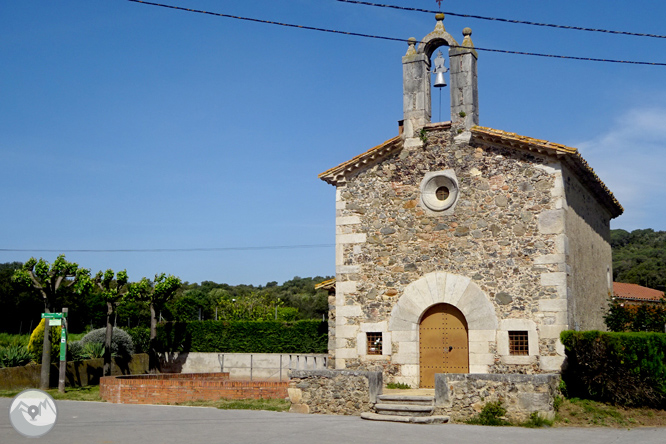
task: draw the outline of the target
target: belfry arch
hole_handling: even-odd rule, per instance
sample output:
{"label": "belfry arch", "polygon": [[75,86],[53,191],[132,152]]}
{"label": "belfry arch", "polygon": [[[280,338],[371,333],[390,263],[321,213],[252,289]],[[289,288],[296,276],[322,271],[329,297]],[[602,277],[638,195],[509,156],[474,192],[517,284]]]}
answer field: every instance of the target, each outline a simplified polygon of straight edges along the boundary
{"label": "belfry arch", "polygon": [[477,61],[478,56],[471,39],[472,30],[466,27],[463,31],[464,40],[461,46],[445,29],[443,24],[444,14],[436,14],[437,23],[434,30],[424,38],[417,46],[416,38],[410,38],[408,42],[409,47],[402,60],[403,66],[403,91],[404,135],[405,139],[418,138],[417,132],[427,124],[431,122],[432,102],[430,68],[432,55],[439,47],[448,46],[449,50],[451,114],[451,120],[463,119],[465,128],[468,129],[479,123],[478,110]]}

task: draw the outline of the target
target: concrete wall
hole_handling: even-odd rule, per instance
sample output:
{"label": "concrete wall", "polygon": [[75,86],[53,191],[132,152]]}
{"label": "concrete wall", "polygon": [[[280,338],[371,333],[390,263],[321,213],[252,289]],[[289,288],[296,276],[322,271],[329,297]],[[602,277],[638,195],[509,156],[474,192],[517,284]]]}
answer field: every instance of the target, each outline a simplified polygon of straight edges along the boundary
{"label": "concrete wall", "polygon": [[610,244],[610,215],[568,169],[563,169],[564,188],[566,196],[566,233],[568,240],[568,278],[567,283],[570,293],[568,308],[568,321],[570,329],[579,330],[607,330],[602,318],[608,308],[608,301],[612,294],[612,252]]}
{"label": "concrete wall", "polygon": [[258,353],[254,354],[248,353],[201,353],[186,352],[182,353],[160,354],[160,370],[165,373],[203,373],[228,372],[231,379],[264,380],[288,380],[288,370],[313,370],[326,368],[327,355],[323,354],[266,354]]}

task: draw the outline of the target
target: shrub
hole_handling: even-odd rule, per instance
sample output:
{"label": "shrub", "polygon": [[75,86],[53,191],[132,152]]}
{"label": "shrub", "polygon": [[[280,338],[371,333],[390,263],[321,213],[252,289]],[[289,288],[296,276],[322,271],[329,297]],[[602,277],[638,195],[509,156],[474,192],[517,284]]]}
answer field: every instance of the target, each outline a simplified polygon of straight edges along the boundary
{"label": "shrub", "polygon": [[[34,361],[41,364],[42,355],[43,351],[44,331],[46,323],[46,319],[42,319],[38,325],[33,331],[30,337],[28,345],[28,349]],[[61,327],[48,327],[52,330],[50,331],[51,351],[51,362],[56,362],[59,360],[60,346]]]}
{"label": "shrub", "polygon": [[605,314],[604,318],[606,325],[610,331],[618,332],[627,331],[633,331],[664,332],[664,326],[666,323],[666,300],[661,302],[648,305],[646,304],[636,305],[624,304],[617,300],[612,300],[609,306],[609,311]]}
{"label": "shrub", "polygon": [[196,352],[262,353],[325,353],[328,349],[327,340],[328,326],[326,322],[311,320],[303,320],[289,323],[277,321],[216,321],[209,320],[183,323],[166,323],[158,325],[156,351],[165,352],[185,351]]}
{"label": "shrub", "polygon": [[660,408],[666,407],[666,333],[610,333],[595,331],[578,332],[566,331],[561,333],[561,340],[565,347],[569,365],[563,375],[566,385],[568,396],[592,399],[627,406],[646,406]]}
{"label": "shrub", "polygon": [[409,389],[411,388],[409,384],[403,383],[397,382],[399,383],[390,382],[386,384],[386,388],[389,389]]}
{"label": "shrub", "polygon": [[18,345],[22,345],[27,347],[29,341],[30,335],[28,334],[20,335],[4,333],[0,333],[0,347],[14,346]]}
{"label": "shrub", "polygon": [[[134,345],[131,336],[120,328],[114,327],[113,330],[111,349],[112,355],[116,356],[123,359],[129,360],[134,353]],[[93,330],[87,334],[80,340],[85,353],[87,343],[96,343],[104,345],[106,333],[106,328],[101,328],[99,329]],[[99,349],[94,349],[88,348],[87,350],[91,352]]]}
{"label": "shrub", "polygon": [[31,362],[32,356],[25,345],[11,345],[4,348],[0,348],[0,367],[14,367],[26,365]]}
{"label": "shrub", "polygon": [[489,402],[486,404],[478,415],[472,418],[467,421],[468,424],[495,426],[500,426],[511,425],[508,421],[503,418],[506,413],[506,411],[501,400],[493,402]]}
{"label": "shrub", "polygon": [[80,341],[72,341],[67,343],[67,357],[68,361],[80,361],[84,359],[82,352],[83,350],[83,346]]}
{"label": "shrub", "polygon": [[145,353],[149,351],[150,343],[150,329],[146,327],[135,327],[133,328],[123,328],[123,330],[129,334],[133,342],[134,346],[134,353]]}
{"label": "shrub", "polygon": [[553,425],[553,421],[542,417],[539,413],[535,411],[530,414],[530,418],[525,422],[521,424],[523,427],[534,428],[549,427]]}

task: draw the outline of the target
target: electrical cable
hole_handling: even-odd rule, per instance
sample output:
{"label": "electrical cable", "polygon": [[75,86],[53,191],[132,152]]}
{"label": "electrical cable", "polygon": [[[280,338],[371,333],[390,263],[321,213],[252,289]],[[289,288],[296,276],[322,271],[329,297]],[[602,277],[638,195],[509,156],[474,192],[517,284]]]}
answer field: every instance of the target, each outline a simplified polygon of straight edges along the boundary
{"label": "electrical cable", "polygon": [[[398,38],[337,30],[301,25],[290,24],[272,21],[232,15],[201,10],[192,9],[140,0],[127,0],[130,2],[184,11],[204,14],[253,22],[267,24],[304,29],[315,31],[369,38],[403,42],[408,42],[408,39]],[[508,54],[521,55],[575,60],[625,64],[660,66],[666,66],[666,63],[622,60],[572,56],[537,53],[488,48],[474,47],[475,50]],[[460,46],[450,46],[456,48],[467,48]]]}
{"label": "electrical cable", "polygon": [[113,253],[120,252],[125,253],[132,252],[130,253],[139,252],[145,253],[164,252],[187,252],[224,251],[241,251],[264,250],[298,249],[309,248],[327,248],[334,247],[336,244],[313,244],[309,245],[293,245],[271,246],[239,247],[222,247],[200,248],[167,248],[145,249],[18,249],[0,248],[1,252],[48,252],[71,253]]}
{"label": "electrical cable", "polygon": [[439,11],[385,4],[380,4],[363,1],[353,0],[337,0],[335,1],[346,3],[386,8],[434,14],[442,12],[446,15],[492,21],[496,21],[517,24],[521,24],[544,27],[548,27],[571,30],[595,32],[624,35],[633,36],[657,38],[666,39],[666,35],[653,34],[611,30],[573,26],[552,24],[518,20],[483,16],[450,12],[443,11]]}

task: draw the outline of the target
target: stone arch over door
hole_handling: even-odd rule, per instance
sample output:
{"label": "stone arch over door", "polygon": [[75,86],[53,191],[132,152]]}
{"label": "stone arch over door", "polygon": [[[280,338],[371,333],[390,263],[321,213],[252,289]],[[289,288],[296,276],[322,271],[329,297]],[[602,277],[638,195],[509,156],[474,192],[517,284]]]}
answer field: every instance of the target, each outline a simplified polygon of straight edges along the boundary
{"label": "stone arch over door", "polygon": [[431,306],[442,303],[454,306],[463,314],[468,326],[469,350],[469,373],[488,373],[490,365],[494,364],[494,354],[491,354],[491,345],[495,343],[498,322],[494,306],[487,295],[468,277],[444,272],[432,272],[408,285],[392,310],[389,319],[388,329],[392,334],[393,345],[398,351],[392,355],[392,363],[401,366],[401,377],[396,379],[417,387],[419,383],[419,324],[422,316]]}

